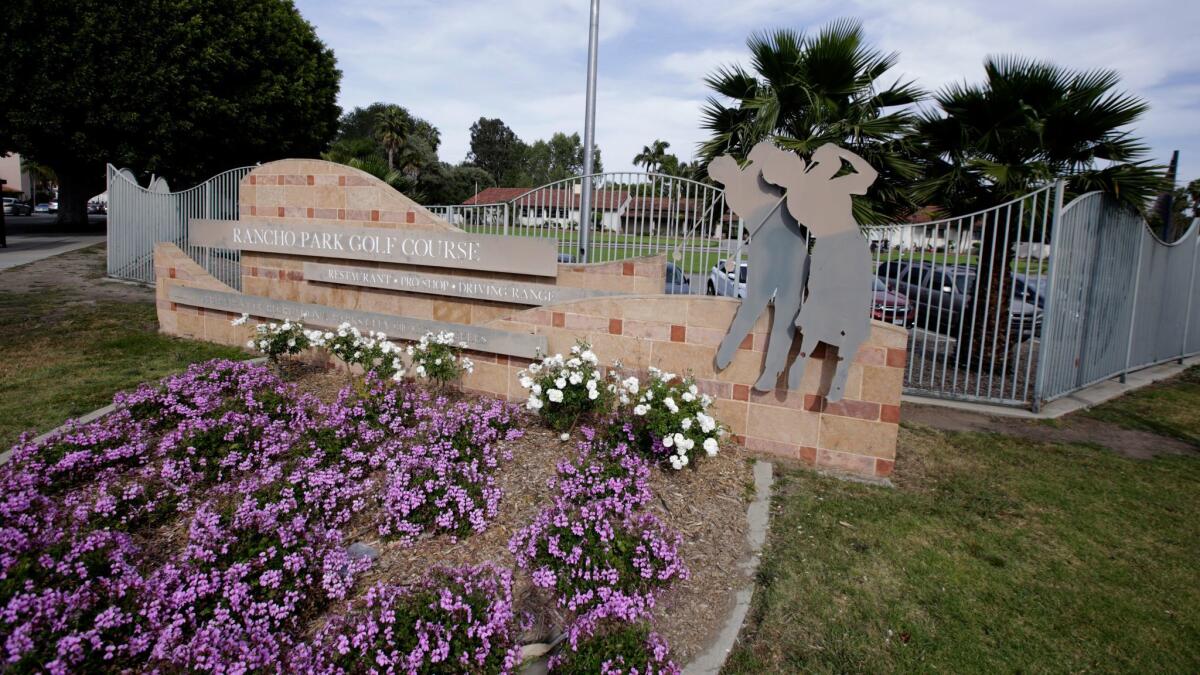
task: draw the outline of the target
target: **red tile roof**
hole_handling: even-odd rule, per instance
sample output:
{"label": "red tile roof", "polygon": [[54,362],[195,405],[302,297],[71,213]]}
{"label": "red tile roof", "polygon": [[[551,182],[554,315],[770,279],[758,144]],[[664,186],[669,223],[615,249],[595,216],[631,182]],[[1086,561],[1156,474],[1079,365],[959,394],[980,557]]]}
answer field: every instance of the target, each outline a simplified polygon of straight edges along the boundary
{"label": "red tile roof", "polygon": [[[554,208],[567,208],[578,209],[582,197],[572,189],[564,187],[538,188],[490,187],[465,200],[462,205],[510,203],[516,199],[519,206]],[[617,210],[625,204],[629,197],[628,190],[608,190],[601,188],[593,192],[593,201],[596,208],[610,211]]]}

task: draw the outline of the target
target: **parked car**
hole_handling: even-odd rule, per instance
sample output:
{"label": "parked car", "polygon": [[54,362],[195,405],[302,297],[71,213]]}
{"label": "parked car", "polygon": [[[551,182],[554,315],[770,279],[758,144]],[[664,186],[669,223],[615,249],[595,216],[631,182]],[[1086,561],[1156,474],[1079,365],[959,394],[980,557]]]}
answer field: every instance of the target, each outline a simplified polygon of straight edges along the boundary
{"label": "parked car", "polygon": [[912,327],[915,316],[906,298],[890,291],[882,281],[876,277],[873,281],[873,292],[872,317],[877,320],[907,327]]}
{"label": "parked car", "polygon": [[38,203],[34,208],[35,213],[51,213],[51,209],[49,203]]}
{"label": "parked car", "polygon": [[666,262],[665,284],[664,293],[669,294],[690,294],[690,282],[682,268],[671,262]]}
{"label": "parked car", "polygon": [[106,214],[107,207],[105,202],[99,201],[88,202],[87,208],[88,214]]}
{"label": "parked car", "polygon": [[19,201],[14,198],[3,198],[3,211],[5,215],[18,216],[27,216],[32,214],[32,208],[28,203]]}
{"label": "parked car", "polygon": [[[975,266],[966,265],[937,265],[921,262],[892,261],[881,264],[876,275],[890,291],[906,297],[914,314],[914,326],[950,336],[965,334],[971,328],[962,324],[964,319],[971,321],[974,296],[977,287]],[[1013,282],[1014,295],[1008,306],[1008,330],[1020,341],[1040,334],[1042,315],[1037,296],[1026,285]]]}
{"label": "parked car", "polygon": [[58,211],[58,204],[57,200],[51,200],[48,205],[50,212],[54,213]]}
{"label": "parked car", "polygon": [[726,259],[720,259],[710,271],[709,278],[707,282],[706,291],[707,295],[716,295],[740,298],[744,298],[746,293],[746,283],[748,272],[748,263],[741,263],[739,273],[726,271]]}

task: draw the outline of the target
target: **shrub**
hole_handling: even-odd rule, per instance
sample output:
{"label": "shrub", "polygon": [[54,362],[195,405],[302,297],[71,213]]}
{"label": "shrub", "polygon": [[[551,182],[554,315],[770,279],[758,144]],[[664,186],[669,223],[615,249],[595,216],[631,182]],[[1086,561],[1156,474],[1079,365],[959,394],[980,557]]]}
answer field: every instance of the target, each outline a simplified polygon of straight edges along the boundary
{"label": "shrub", "polygon": [[413,372],[418,376],[434,382],[441,388],[458,379],[465,373],[473,372],[473,362],[468,358],[461,356],[462,351],[468,344],[464,342],[455,343],[453,332],[441,332],[437,334],[427,333],[414,345],[409,345],[406,350],[412,361]]}
{"label": "shrub", "polygon": [[[310,346],[310,333],[305,331],[301,321],[294,322],[286,320],[281,324],[272,323],[266,324],[259,324],[255,326],[255,337],[247,342],[247,347],[263,354],[273,363],[278,363],[280,356],[297,354]],[[231,324],[236,326],[245,324],[249,317],[246,313],[239,318],[234,320]]]}
{"label": "shrub", "polygon": [[513,609],[510,572],[486,564],[479,567],[435,570],[420,582],[411,586],[376,585],[367,592],[363,607],[330,621],[318,634],[313,645],[297,648],[290,669],[295,671],[344,673],[373,672],[440,672],[513,673],[520,664],[521,649],[516,640],[517,626]]}
{"label": "shrub", "polygon": [[341,323],[335,331],[320,332],[316,331],[309,335],[313,346],[322,347],[349,367],[359,365],[365,373],[374,373],[384,379],[400,380],[404,374],[404,366],[401,356],[401,349],[387,338],[386,334],[370,331],[365,338],[358,329],[348,323]]}
{"label": "shrub", "polygon": [[635,436],[640,449],[658,461],[664,461],[677,471],[688,465],[694,466],[702,450],[709,457],[717,455],[722,427],[708,412],[713,400],[706,394],[700,394],[692,377],[678,378],[675,374],[664,372],[652,367],[647,381],[643,387],[633,378],[629,378],[620,385],[633,399],[634,405],[626,410],[631,416]]}
{"label": "shrub", "polygon": [[581,418],[592,416],[607,410],[611,400],[609,387],[604,387],[598,365],[598,359],[588,343],[580,342],[571,348],[571,357],[566,359],[560,354],[543,358],[540,363],[536,362],[519,373],[521,386],[530,392],[526,404],[527,409],[537,412],[540,417],[550,428],[562,432],[571,430]]}
{"label": "shrub", "polygon": [[682,671],[669,658],[669,648],[665,640],[643,622],[627,623],[612,621],[579,621],[569,631],[569,641],[549,662],[549,671],[557,675],[589,675],[598,674],[677,675]]}

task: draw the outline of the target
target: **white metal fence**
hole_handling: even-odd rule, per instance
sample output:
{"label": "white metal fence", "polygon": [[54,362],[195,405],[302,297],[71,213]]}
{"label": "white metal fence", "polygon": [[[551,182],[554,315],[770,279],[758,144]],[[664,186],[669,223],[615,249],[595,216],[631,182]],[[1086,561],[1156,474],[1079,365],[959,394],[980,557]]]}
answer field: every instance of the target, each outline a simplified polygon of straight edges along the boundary
{"label": "white metal fence", "polygon": [[[428,206],[429,210],[467,231],[498,235],[544,237],[557,240],[561,259],[573,262],[603,262],[666,253],[670,267],[663,289],[670,293],[705,294],[705,279],[720,259],[739,256],[740,222],[726,206],[722,189],[680,177],[638,172],[615,172],[567,179],[533,189],[512,191],[505,201]],[[581,217],[581,193],[583,180],[593,181],[592,212],[587,218]],[[585,261],[580,252],[580,222],[591,222]]]}
{"label": "white metal fence", "polygon": [[1156,237],[1139,214],[1100,193],[1088,193],[1067,204],[1055,231],[1054,256],[1049,282],[1050,312],[1043,341],[1042,380],[1034,405],[1060,397],[1091,384],[1136,369],[1200,353],[1200,287],[1197,270],[1200,253],[1200,221],[1195,221],[1179,240],[1166,244]]}
{"label": "white metal fence", "polygon": [[192,188],[172,193],[163,179],[154,180],[148,188],[141,187],[129,170],[119,170],[111,164],[106,168],[109,200],[107,220],[108,236],[107,274],[111,277],[145,283],[154,283],[153,245],[164,241],[174,243],[223,283],[240,290],[241,280],[239,252],[225,249],[191,246],[188,242],[188,225],[192,218],[238,219],[239,180],[254,167],[243,167],[223,172]]}

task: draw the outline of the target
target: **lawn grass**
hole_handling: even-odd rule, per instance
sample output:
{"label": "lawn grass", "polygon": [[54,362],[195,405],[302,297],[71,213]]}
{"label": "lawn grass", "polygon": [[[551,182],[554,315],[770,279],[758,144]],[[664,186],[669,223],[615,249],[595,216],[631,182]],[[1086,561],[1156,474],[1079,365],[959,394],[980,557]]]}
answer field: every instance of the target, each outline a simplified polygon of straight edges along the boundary
{"label": "lawn grass", "polygon": [[1126,428],[1142,430],[1178,439],[1200,447],[1200,366],[1193,366],[1178,377],[1146,387],[1091,409],[1086,414],[1090,417],[1114,423]]}
{"label": "lawn grass", "polygon": [[90,300],[68,291],[55,289],[32,293],[0,292],[0,447],[7,450],[24,430],[42,432],[111,402],[113,393],[182,369],[191,363],[217,357],[246,358],[247,354],[239,349],[159,335],[153,303]]}
{"label": "lawn grass", "polygon": [[[773,504],[771,529],[750,614],[724,670],[729,673],[798,672],[1198,672],[1200,664],[1200,458],[1173,456],[1148,461],[1130,460],[1093,446],[1044,444],[984,433],[950,433],[907,427],[902,430],[895,489],[844,482],[803,470],[784,471]],[[1194,432],[1200,421],[1193,415],[1190,426]]]}

